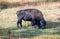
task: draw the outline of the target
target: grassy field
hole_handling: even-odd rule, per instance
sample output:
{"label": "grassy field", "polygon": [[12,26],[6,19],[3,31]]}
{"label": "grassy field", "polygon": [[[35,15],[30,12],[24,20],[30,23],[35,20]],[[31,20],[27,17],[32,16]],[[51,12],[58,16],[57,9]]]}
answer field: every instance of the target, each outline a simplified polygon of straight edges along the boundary
{"label": "grassy field", "polygon": [[[4,37],[2,38],[4,39],[8,39],[8,31],[10,30],[12,38],[11,36],[11,39],[19,39],[17,38],[24,39],[60,39],[60,3],[58,2],[55,3],[54,1],[53,3],[43,4],[35,6],[31,6],[30,4],[30,6],[28,5],[22,6],[11,8],[4,9],[0,11],[0,36],[6,36]],[[17,21],[16,11],[23,9],[27,9],[25,8],[34,8],[38,9],[42,11],[45,19],[47,22],[46,29],[38,29],[38,27],[37,26],[33,27],[32,27],[30,22],[24,22],[23,20],[22,24],[23,22],[23,28],[17,29],[16,23]]]}

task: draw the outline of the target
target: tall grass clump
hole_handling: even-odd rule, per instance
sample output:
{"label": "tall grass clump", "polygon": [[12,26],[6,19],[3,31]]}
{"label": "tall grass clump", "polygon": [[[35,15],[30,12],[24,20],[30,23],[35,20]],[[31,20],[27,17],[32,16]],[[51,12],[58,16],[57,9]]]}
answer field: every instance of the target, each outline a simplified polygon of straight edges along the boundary
{"label": "tall grass clump", "polygon": [[4,9],[9,8],[16,7],[20,5],[19,2],[15,3],[4,2],[0,2],[0,9]]}

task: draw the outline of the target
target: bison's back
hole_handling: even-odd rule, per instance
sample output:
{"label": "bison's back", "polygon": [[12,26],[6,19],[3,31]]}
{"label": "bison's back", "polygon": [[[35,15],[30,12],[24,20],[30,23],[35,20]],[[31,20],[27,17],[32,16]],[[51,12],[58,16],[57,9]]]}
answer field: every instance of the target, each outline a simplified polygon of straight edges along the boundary
{"label": "bison's back", "polygon": [[17,16],[24,16],[29,15],[34,19],[38,19],[36,18],[43,19],[43,15],[41,11],[37,9],[23,9],[25,10],[21,10],[17,11],[16,15],[17,13]]}
{"label": "bison's back", "polygon": [[25,9],[25,11],[24,9],[25,13],[31,15],[33,19],[38,19],[36,18],[43,19],[43,15],[41,11],[37,9]]}

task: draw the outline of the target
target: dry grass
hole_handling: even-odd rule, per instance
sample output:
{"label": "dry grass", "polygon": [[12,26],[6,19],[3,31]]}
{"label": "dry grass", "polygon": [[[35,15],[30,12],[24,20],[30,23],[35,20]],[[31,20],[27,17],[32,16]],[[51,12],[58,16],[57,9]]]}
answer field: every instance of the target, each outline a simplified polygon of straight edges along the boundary
{"label": "dry grass", "polygon": [[[50,4],[45,4],[34,6],[30,6],[28,5],[20,7],[15,8],[11,8],[3,10],[0,12],[0,21],[4,22],[5,21],[11,21],[9,22],[14,21],[16,21],[17,17],[16,16],[16,11],[23,9],[30,8],[34,8],[38,9],[42,11],[44,16],[46,20],[48,20],[53,21],[51,20],[56,21],[60,21],[60,20],[57,19],[60,18],[60,11],[59,6],[60,8],[60,3],[48,3]],[[52,5],[51,6],[51,4],[52,4]],[[56,5],[55,6],[55,4],[56,4]],[[12,20],[12,18],[13,18],[13,19]]]}
{"label": "dry grass", "polygon": [[[60,28],[59,28],[60,27],[60,24],[59,23],[60,23],[59,17],[60,18],[60,3],[58,2],[56,3],[54,2],[55,3],[41,4],[41,5],[33,6],[33,5],[31,5],[29,6],[29,5],[26,5],[21,7],[19,6],[19,7],[15,7],[15,8],[8,8],[8,9],[1,10],[1,12],[0,12],[0,28],[14,28],[15,29],[16,28],[16,21],[17,21],[16,11],[21,10],[21,9],[26,9],[26,8],[35,8],[41,10],[43,12],[43,14],[46,21],[50,21],[51,23],[48,23],[47,27],[53,27],[48,29],[40,30],[37,29],[37,30],[36,29],[34,30],[34,29],[32,29],[31,27],[28,27],[27,29],[23,28],[18,30],[12,31],[12,33],[15,33],[15,34],[19,35],[19,34],[23,36],[25,35],[25,37],[29,37],[32,36],[31,38],[28,38],[28,39],[60,39]],[[37,36],[33,36],[33,35],[36,35],[37,34]],[[30,33],[27,35],[27,33]],[[52,33],[53,35],[50,35]],[[48,35],[45,35],[45,34],[48,34]],[[22,37],[21,39],[23,39]],[[57,22],[57,23],[54,23]],[[54,22],[52,23],[52,22]],[[54,27],[56,27],[54,28]],[[33,32],[31,33],[31,32]],[[24,23],[24,22],[23,22]],[[28,23],[28,22],[27,23]],[[30,31],[29,31],[30,30]],[[51,32],[50,31],[51,31]],[[21,33],[21,34],[20,33]],[[24,34],[25,33],[25,34]],[[50,34],[49,33],[50,33]],[[56,34],[56,35],[55,35]]]}
{"label": "dry grass", "polygon": [[2,1],[11,2],[32,2],[37,0],[1,0],[2,3]]}
{"label": "dry grass", "polygon": [[31,39],[60,39],[60,36],[56,35],[44,35],[40,36],[34,37]]}
{"label": "dry grass", "polygon": [[[52,22],[60,22],[59,18],[60,19],[60,9],[59,8],[60,7],[60,3],[58,2],[56,3],[54,2],[55,3],[41,4],[41,5],[33,6],[31,5],[29,6],[29,5],[22,6],[21,7],[19,6],[20,7],[10,8],[3,10],[0,12],[0,22],[1,23],[0,26],[4,26],[5,25],[5,26],[9,26],[11,24],[13,25],[13,23],[15,24],[16,27],[16,20],[17,20],[17,16],[16,16],[16,13],[18,10],[21,10],[21,9],[26,9],[26,8],[35,8],[41,10],[43,12],[43,14],[46,21],[52,21]],[[15,23],[14,23],[15,22]],[[6,23],[6,24],[5,24]]]}

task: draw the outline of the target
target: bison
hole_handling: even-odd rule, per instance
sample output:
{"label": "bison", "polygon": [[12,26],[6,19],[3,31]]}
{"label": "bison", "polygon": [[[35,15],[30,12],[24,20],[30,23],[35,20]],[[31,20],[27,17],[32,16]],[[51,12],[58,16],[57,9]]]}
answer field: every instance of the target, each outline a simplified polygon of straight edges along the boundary
{"label": "bison", "polygon": [[37,9],[22,9],[24,10],[20,10],[16,12],[18,20],[17,22],[17,26],[19,29],[19,23],[22,28],[22,20],[27,21],[31,21],[32,25],[32,26],[37,25],[38,25],[39,30],[41,28],[45,28],[46,24],[46,22],[41,11]]}

